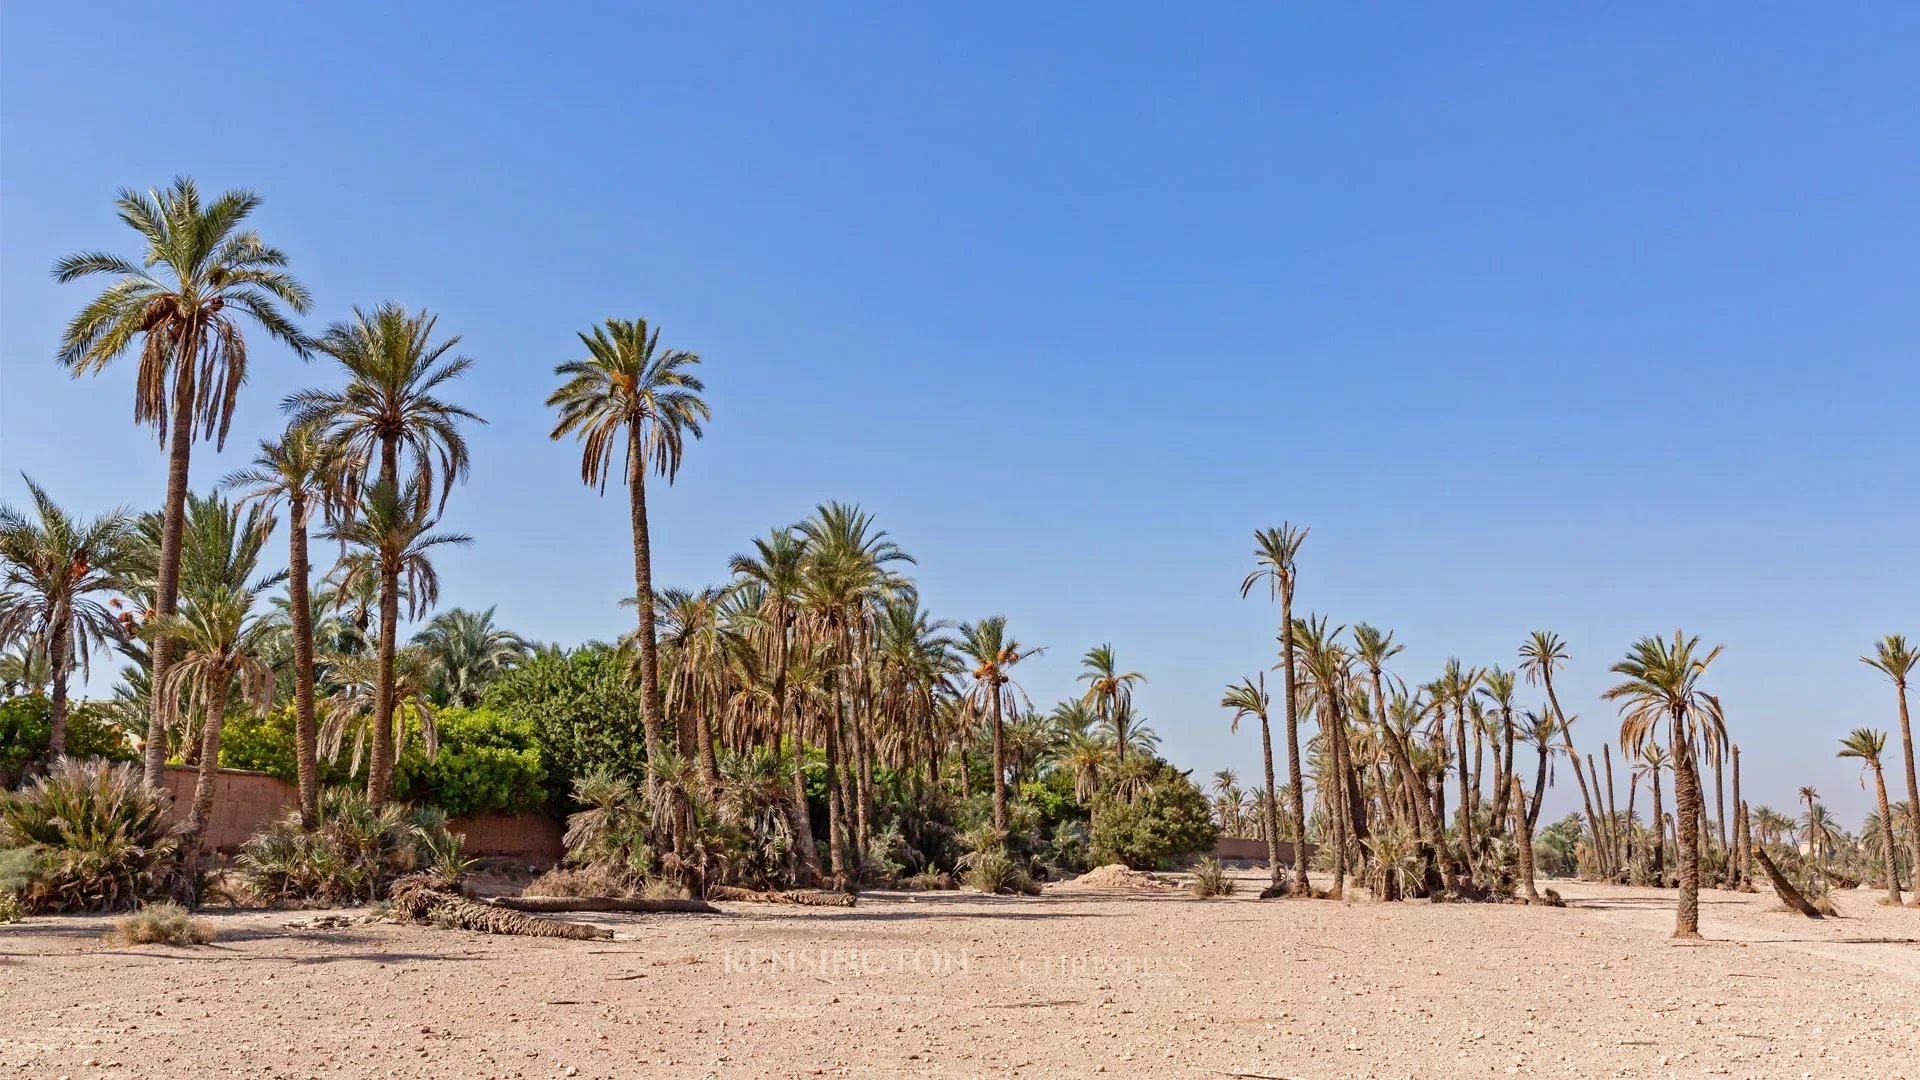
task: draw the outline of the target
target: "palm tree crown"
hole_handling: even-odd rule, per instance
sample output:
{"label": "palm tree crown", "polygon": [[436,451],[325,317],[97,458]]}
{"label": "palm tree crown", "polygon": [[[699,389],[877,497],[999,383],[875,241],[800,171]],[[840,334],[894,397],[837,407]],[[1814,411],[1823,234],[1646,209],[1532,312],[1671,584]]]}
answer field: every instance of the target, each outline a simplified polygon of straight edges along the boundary
{"label": "palm tree crown", "polygon": [[620,437],[630,429],[642,459],[639,468],[651,467],[671,483],[680,465],[685,435],[701,438],[703,422],[712,416],[701,395],[705,385],[692,371],[702,360],[691,351],[659,349],[659,328],[650,328],[644,319],[632,321],[609,319],[603,326],[579,335],[589,354],[587,359],[562,363],[554,371],[567,379],[548,399],[547,405],[560,411],[551,435],[555,441],[573,433],[583,441],[582,478],[587,485],[604,489],[616,448],[623,449]]}

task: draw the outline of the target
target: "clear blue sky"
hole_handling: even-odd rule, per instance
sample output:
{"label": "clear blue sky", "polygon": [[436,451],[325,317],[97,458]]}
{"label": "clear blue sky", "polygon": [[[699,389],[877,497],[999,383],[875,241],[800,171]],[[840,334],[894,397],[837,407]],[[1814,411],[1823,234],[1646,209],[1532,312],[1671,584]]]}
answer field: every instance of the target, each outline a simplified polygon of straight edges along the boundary
{"label": "clear blue sky", "polygon": [[[150,436],[130,427],[130,369],[75,383],[54,364],[56,336],[85,293],[50,281],[53,261],[77,249],[137,250],[110,210],[114,190],[192,174],[206,187],[252,186],[268,200],[255,221],[317,297],[310,329],[387,298],[433,310],[478,364],[458,394],[491,422],[474,436],[474,474],[446,518],[479,542],[445,559],[444,604],[487,606],[532,637],[570,642],[619,633],[629,564],[623,505],[578,485],[576,447],[547,442],[552,366],[579,353],[573,333],[611,315],[649,318],[706,359],[714,423],[653,511],[660,581],[718,581],[728,553],[829,498],[861,502],[914,554],[930,605],[954,619],[1004,612],[1021,638],[1049,650],[1021,672],[1038,703],[1068,694],[1081,652],[1105,640],[1151,678],[1138,700],[1180,765],[1258,775],[1256,740],[1228,734],[1220,687],[1271,662],[1276,611],[1237,595],[1256,525],[1308,523],[1300,606],[1397,630],[1408,679],[1429,679],[1448,655],[1510,666],[1528,629],[1555,628],[1574,650],[1563,694],[1589,750],[1614,726],[1604,670],[1635,636],[1685,627],[1729,648],[1711,676],[1746,752],[1752,800],[1784,807],[1811,781],[1854,828],[1870,802],[1833,748],[1851,726],[1893,727],[1890,687],[1854,658],[1887,631],[1920,634],[1914,358],[1920,347],[1920,13],[1910,6],[1540,9],[1219,10],[1211,20],[1129,5],[977,5],[945,12],[841,6],[832,18],[770,6],[260,5],[205,18],[157,18],[148,6],[10,4],[0,18],[0,497],[18,502],[23,469],[80,511],[159,502],[165,468]],[[280,426],[279,398],[334,372],[261,345],[227,455],[196,450],[195,484],[207,486]]]}

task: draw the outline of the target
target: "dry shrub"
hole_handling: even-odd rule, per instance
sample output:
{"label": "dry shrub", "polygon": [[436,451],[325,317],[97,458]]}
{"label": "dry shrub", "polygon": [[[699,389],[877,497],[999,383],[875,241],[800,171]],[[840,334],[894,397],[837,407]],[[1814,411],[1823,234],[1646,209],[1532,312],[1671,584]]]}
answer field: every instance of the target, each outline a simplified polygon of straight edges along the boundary
{"label": "dry shrub", "polygon": [[1215,858],[1207,856],[1193,866],[1193,878],[1190,888],[1195,898],[1206,899],[1233,895],[1237,885],[1228,874],[1226,868]]}
{"label": "dry shrub", "polygon": [[1554,889],[1550,887],[1544,890],[1541,899],[1537,902],[1546,906],[1559,907],[1567,907],[1564,897]]}
{"label": "dry shrub", "polygon": [[548,871],[529,883],[523,893],[529,896],[572,897],[603,896],[625,898],[633,897],[642,880],[623,870],[604,864],[594,864],[575,868],[559,867]]}
{"label": "dry shrub", "polygon": [[901,887],[910,891],[939,891],[956,889],[959,885],[950,874],[930,868],[900,882]]}
{"label": "dry shrub", "polygon": [[1002,850],[994,847],[968,853],[960,860],[961,880],[967,887],[979,892],[989,894],[1034,895],[1040,891],[1021,864]]}
{"label": "dry shrub", "polygon": [[146,906],[137,912],[117,920],[106,938],[109,942],[125,945],[159,944],[180,946],[208,944],[215,939],[215,930],[212,922],[191,917],[185,909],[174,903],[161,903]]}
{"label": "dry shrub", "polygon": [[25,907],[17,894],[9,891],[0,891],[0,925],[18,921],[25,916]]}

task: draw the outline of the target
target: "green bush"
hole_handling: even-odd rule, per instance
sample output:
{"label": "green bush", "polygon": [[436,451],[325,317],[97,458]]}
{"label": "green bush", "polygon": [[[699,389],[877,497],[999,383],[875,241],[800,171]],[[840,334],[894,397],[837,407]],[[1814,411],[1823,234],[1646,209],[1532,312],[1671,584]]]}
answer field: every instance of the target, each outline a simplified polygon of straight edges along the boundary
{"label": "green bush", "polygon": [[[51,702],[44,694],[31,693],[0,700],[0,788],[9,788],[18,783],[28,767],[46,758],[50,738]],[[114,761],[132,761],[136,755],[125,731],[112,721],[110,714],[102,705],[76,701],[69,707],[66,755],[71,758],[103,758]]]}
{"label": "green bush", "polygon": [[482,703],[485,709],[528,726],[545,767],[547,792],[557,802],[568,798],[576,780],[598,770],[625,779],[638,779],[645,774],[644,736],[638,692],[627,686],[621,658],[605,645],[589,645],[566,653],[544,650],[523,664],[502,674],[489,687]]}
{"label": "green bush", "polygon": [[1185,775],[1159,759],[1136,758],[1129,761],[1094,799],[1091,836],[1094,864],[1121,863],[1138,870],[1152,870],[1169,861],[1211,851],[1219,835],[1206,797]]}
{"label": "green bush", "polygon": [[445,814],[430,810],[412,810],[395,802],[376,808],[357,790],[342,787],[329,789],[323,794],[320,825],[310,833],[302,829],[298,811],[293,809],[243,845],[235,864],[243,883],[259,899],[334,904],[371,902],[382,897],[395,879],[419,869],[442,869],[463,864],[459,843],[445,829]]}
{"label": "green bush", "polygon": [[295,719],[292,707],[281,707],[259,714],[248,708],[230,713],[224,721],[219,756],[220,767],[265,772],[289,783],[297,783],[297,763],[295,751]]}
{"label": "green bush", "polygon": [[492,812],[512,814],[536,811],[548,802],[547,771],[532,722],[485,709],[470,709],[454,706],[436,712],[439,745],[437,757],[429,761],[421,746],[412,743],[396,765],[395,789],[401,798],[438,807],[454,818]]}
{"label": "green bush", "polygon": [[136,767],[101,760],[68,758],[19,792],[0,798],[0,848],[24,848],[32,853],[24,887],[16,890],[29,912],[122,910],[162,890],[179,845],[167,816],[169,795],[146,786]]}

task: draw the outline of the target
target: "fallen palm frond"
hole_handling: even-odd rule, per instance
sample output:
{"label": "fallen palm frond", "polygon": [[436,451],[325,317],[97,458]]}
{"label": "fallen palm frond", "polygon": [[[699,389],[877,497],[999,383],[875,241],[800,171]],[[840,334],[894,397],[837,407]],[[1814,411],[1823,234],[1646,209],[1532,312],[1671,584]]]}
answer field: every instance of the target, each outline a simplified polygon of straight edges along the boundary
{"label": "fallen palm frond", "polygon": [[733,886],[716,886],[708,888],[707,895],[709,900],[733,902],[750,902],[810,906],[835,907],[854,907],[857,902],[857,898],[848,893],[830,890],[760,891]]}
{"label": "fallen palm frond", "polygon": [[420,875],[410,875],[395,882],[391,890],[391,916],[395,921],[425,923],[492,934],[586,940],[611,940],[614,936],[610,929],[585,924],[542,918],[492,904],[478,902],[433,887],[430,879]]}
{"label": "fallen palm frond", "polygon": [[685,898],[638,898],[595,896],[564,897],[523,895],[519,897],[497,897],[488,902],[489,906],[524,912],[603,912],[720,914],[720,910],[705,901]]}

